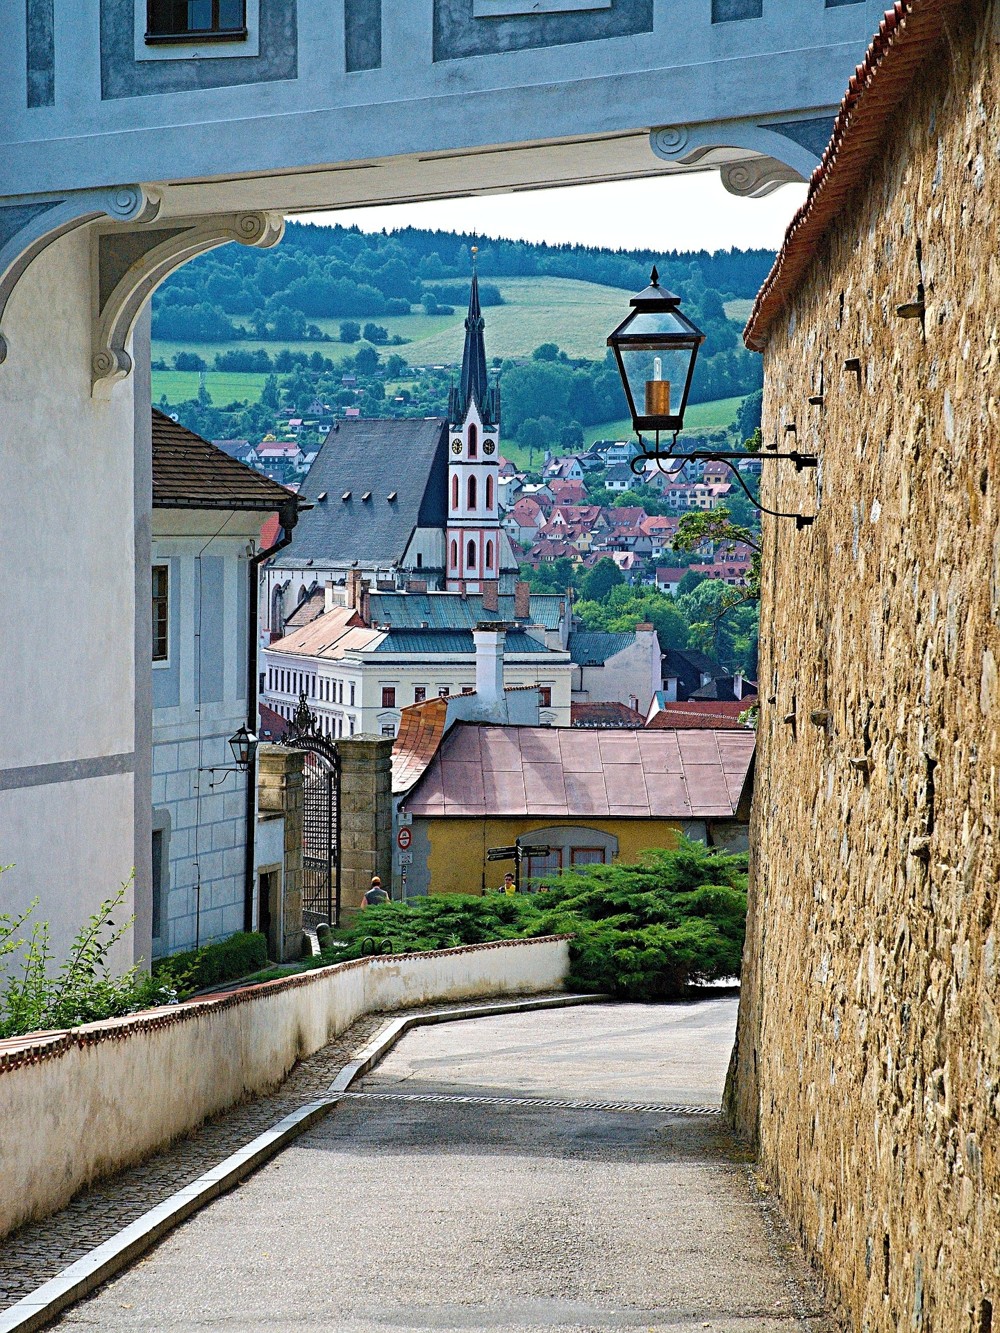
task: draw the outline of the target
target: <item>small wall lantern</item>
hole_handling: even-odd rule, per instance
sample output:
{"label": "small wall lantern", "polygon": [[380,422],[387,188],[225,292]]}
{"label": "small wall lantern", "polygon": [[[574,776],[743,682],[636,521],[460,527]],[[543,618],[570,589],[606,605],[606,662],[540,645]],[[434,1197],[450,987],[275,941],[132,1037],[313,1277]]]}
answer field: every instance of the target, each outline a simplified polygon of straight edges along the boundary
{"label": "small wall lantern", "polygon": [[613,349],[625,390],[635,431],[638,435],[644,430],[681,431],[696,358],[705,336],[680,310],[680,298],[659,285],[658,270],[654,267],[651,274],[650,285],[631,299],[632,312],[608,337],[607,344]]}
{"label": "small wall lantern", "polygon": [[251,732],[244,723],[237,732],[229,739],[228,743],[233,754],[237,771],[243,772],[247,771],[258,744],[258,736]]}

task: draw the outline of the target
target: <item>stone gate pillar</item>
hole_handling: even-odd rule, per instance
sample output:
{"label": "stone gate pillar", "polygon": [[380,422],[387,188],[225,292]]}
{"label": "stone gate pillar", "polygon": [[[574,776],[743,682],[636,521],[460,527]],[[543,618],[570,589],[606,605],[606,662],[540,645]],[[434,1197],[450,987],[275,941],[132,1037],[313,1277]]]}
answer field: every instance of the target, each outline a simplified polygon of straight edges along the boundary
{"label": "stone gate pillar", "polygon": [[363,893],[369,888],[372,875],[379,874],[386,889],[391,892],[392,874],[392,807],[391,774],[392,739],[365,735],[337,741],[341,767],[340,807],[341,923],[348,924],[357,913]]}
{"label": "stone gate pillar", "polygon": [[301,958],[303,943],[303,841],[305,752],[280,746],[262,745],[257,750],[258,806],[261,818],[271,814],[281,814],[284,822],[283,884],[280,958],[276,962]]}

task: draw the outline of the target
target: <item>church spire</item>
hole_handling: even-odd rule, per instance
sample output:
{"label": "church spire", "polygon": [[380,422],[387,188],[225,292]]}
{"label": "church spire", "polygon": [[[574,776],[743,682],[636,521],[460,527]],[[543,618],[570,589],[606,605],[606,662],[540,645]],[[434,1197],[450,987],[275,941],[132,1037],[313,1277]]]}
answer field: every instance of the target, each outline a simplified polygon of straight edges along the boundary
{"label": "church spire", "polygon": [[454,424],[465,418],[470,402],[475,402],[484,425],[496,423],[498,405],[495,392],[488,383],[484,335],[485,323],[481,311],[475,256],[477,248],[473,247],[473,270],[468,314],[465,321],[465,342],[460,382],[458,386],[452,389],[449,415]]}

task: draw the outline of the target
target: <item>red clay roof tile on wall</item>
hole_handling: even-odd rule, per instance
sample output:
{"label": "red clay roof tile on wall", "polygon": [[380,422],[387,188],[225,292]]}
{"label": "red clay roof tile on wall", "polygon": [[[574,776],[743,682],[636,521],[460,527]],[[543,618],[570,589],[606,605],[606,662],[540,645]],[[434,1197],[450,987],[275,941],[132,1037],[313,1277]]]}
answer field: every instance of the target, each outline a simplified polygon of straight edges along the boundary
{"label": "red clay roof tile on wall", "polygon": [[828,146],[811,179],[806,200],[792,220],[774,264],[758,294],[744,333],[745,344],[750,350],[763,351],[770,330],[803,279],[822,240],[849,195],[867,180],[870,166],[892,132],[895,117],[920,66],[945,38],[945,20],[963,8],[961,0],[899,0],[887,11],[865,57],[850,80]]}

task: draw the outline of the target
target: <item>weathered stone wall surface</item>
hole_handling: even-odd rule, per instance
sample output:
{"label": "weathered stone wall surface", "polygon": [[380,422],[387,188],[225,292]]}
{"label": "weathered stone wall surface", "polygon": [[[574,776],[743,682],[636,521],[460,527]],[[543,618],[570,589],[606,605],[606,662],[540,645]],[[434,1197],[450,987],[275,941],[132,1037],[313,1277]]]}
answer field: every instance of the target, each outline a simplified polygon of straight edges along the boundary
{"label": "weathered stone wall surface", "polygon": [[[761,1165],[857,1330],[987,1331],[1000,1325],[1000,990],[998,986],[998,781],[1000,777],[1000,85],[1000,4],[971,1],[905,99],[865,189],[845,208],[766,350],[764,441],[811,447],[822,453],[820,517],[801,534],[787,521],[767,523],[762,607],[761,716],[753,835],[754,875],[740,1024],[730,1092],[738,1124],[759,1141]],[[812,510],[815,480],[765,464],[765,497],[779,509]],[[927,299],[925,324],[897,317],[896,306],[914,300],[919,279],[918,250]]]}

